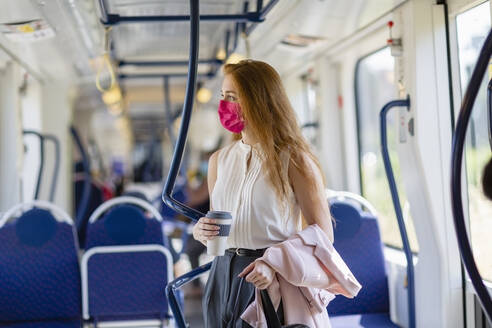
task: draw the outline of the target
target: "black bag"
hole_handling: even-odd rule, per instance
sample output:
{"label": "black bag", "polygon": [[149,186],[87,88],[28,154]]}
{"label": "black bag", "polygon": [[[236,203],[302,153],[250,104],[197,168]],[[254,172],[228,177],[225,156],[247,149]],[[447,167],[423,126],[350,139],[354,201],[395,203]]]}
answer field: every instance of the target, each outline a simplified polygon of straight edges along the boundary
{"label": "black bag", "polygon": [[266,289],[260,291],[263,308],[267,323],[267,328],[310,328],[309,326],[302,324],[295,324],[284,326],[282,327],[274,307],[268,293]]}

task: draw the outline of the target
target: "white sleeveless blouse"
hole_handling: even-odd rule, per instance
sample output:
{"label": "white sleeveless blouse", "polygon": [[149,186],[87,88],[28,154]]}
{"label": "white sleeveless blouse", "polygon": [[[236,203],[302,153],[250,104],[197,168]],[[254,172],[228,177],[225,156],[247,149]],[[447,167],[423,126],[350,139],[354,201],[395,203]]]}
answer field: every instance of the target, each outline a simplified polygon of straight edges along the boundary
{"label": "white sleeveless blouse", "polygon": [[[296,201],[292,188],[289,187],[287,200],[289,204],[280,204],[274,189],[269,181],[266,170],[262,168],[261,150],[258,145],[252,146],[245,144],[239,140],[219,151],[217,163],[217,179],[211,195],[211,209],[219,211],[228,211],[232,213],[233,221],[227,243],[227,248],[242,248],[255,249],[266,248],[284,240],[301,230],[300,209]],[[289,154],[285,152],[280,155],[285,169],[285,179],[288,179]],[[252,156],[248,167],[248,159]]]}

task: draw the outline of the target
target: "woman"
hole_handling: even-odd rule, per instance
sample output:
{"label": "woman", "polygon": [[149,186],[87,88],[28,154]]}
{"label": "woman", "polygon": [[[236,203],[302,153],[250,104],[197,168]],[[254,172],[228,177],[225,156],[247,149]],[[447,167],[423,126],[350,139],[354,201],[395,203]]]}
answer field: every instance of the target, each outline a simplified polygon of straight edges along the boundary
{"label": "woman", "polygon": [[[237,64],[227,64],[224,68],[224,78],[222,86],[222,98],[218,110],[221,123],[228,130],[234,133],[234,143],[214,153],[209,160],[208,183],[212,209],[232,212],[233,222],[228,240],[228,249],[225,255],[214,260],[203,300],[205,327],[251,327],[238,317],[254,299],[255,287],[263,290],[271,284],[275,273],[268,265],[260,261],[253,264],[254,260],[262,256],[265,249],[283,241],[302,229],[301,213],[307,225],[317,224],[333,242],[333,234],[330,211],[325,196],[322,176],[319,164],[302,135],[278,73],[269,65],[261,61],[245,60]],[[218,234],[214,219],[201,218],[193,229],[193,237],[206,245],[207,240],[213,239]],[[245,277],[246,283],[241,283],[241,277]]]}

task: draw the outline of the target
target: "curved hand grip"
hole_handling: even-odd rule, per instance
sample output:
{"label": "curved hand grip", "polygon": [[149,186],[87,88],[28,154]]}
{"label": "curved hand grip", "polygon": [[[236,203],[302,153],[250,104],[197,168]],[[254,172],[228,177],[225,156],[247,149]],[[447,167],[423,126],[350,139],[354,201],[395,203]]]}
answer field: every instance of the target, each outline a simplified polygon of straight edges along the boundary
{"label": "curved hand grip", "polygon": [[34,200],[37,200],[39,197],[40,190],[44,168],[44,139],[43,135],[36,131],[30,130],[24,130],[22,135],[33,135],[37,137],[38,137],[40,146],[40,162],[38,175],[36,187],[35,189]]}
{"label": "curved hand grip", "polygon": [[[492,301],[490,296],[476,265],[467,232],[463,208],[462,197],[462,167],[463,153],[466,136],[467,128],[478,92],[492,53],[492,29],[488,35],[482,48],[462,102],[459,116],[456,124],[456,128],[452,143],[451,184],[452,207],[455,230],[462,261],[471,280],[479,301],[487,316],[489,321],[492,321]],[[490,81],[489,84],[489,97],[488,101],[490,114]]]}
{"label": "curved hand grip", "polygon": [[404,100],[395,100],[388,103],[383,107],[380,113],[381,145],[381,151],[384,163],[385,170],[387,177],[391,193],[393,203],[400,233],[402,239],[403,247],[407,263],[408,296],[409,328],[415,328],[415,300],[414,273],[413,258],[401,207],[401,205],[395,180],[388,150],[387,137],[387,123],[386,118],[387,114],[392,108],[399,107],[410,107],[410,100],[408,97]]}
{"label": "curved hand grip", "polygon": [[57,137],[53,135],[45,134],[44,137],[45,140],[49,140],[53,142],[55,149],[55,160],[52,179],[50,190],[50,194],[49,198],[50,202],[53,202],[55,196],[59,171],[60,163],[60,145],[59,141]]}
{"label": "curved hand grip", "polygon": [[77,229],[79,229],[83,219],[85,217],[88,207],[91,191],[91,186],[90,163],[88,157],[83,146],[80,138],[78,133],[75,128],[71,125],[70,131],[80,153],[82,158],[83,167],[85,175],[84,183],[83,187],[82,196],[76,215],[76,221]]}
{"label": "curved hand grip", "polygon": [[198,0],[190,0],[190,39],[188,77],[186,87],[186,94],[183,107],[181,125],[177,142],[176,143],[170,169],[168,175],[162,194],[162,199],[165,204],[174,210],[190,218],[195,221],[204,216],[204,214],[176,200],[172,197],[172,193],[182,160],[192,111],[196,85],[198,57],[199,29],[199,9]]}

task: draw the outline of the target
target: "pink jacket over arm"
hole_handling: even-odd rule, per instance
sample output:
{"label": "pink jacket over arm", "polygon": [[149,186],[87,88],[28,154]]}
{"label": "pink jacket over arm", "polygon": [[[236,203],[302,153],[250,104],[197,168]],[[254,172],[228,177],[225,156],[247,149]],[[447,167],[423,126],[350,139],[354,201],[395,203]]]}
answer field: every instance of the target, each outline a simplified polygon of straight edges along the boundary
{"label": "pink jacket over arm", "polygon": [[[263,256],[256,261],[263,261],[272,267],[276,272],[274,281],[268,288],[268,292],[276,309],[282,300],[283,304],[285,324],[304,324],[313,328],[330,327],[328,315],[326,308],[328,304],[338,293],[350,298],[356,296],[361,287],[328,238],[318,225],[314,224],[310,226],[283,242],[268,248]],[[263,310],[260,300],[260,293],[256,289],[255,300],[240,317],[255,328],[267,328]]]}

